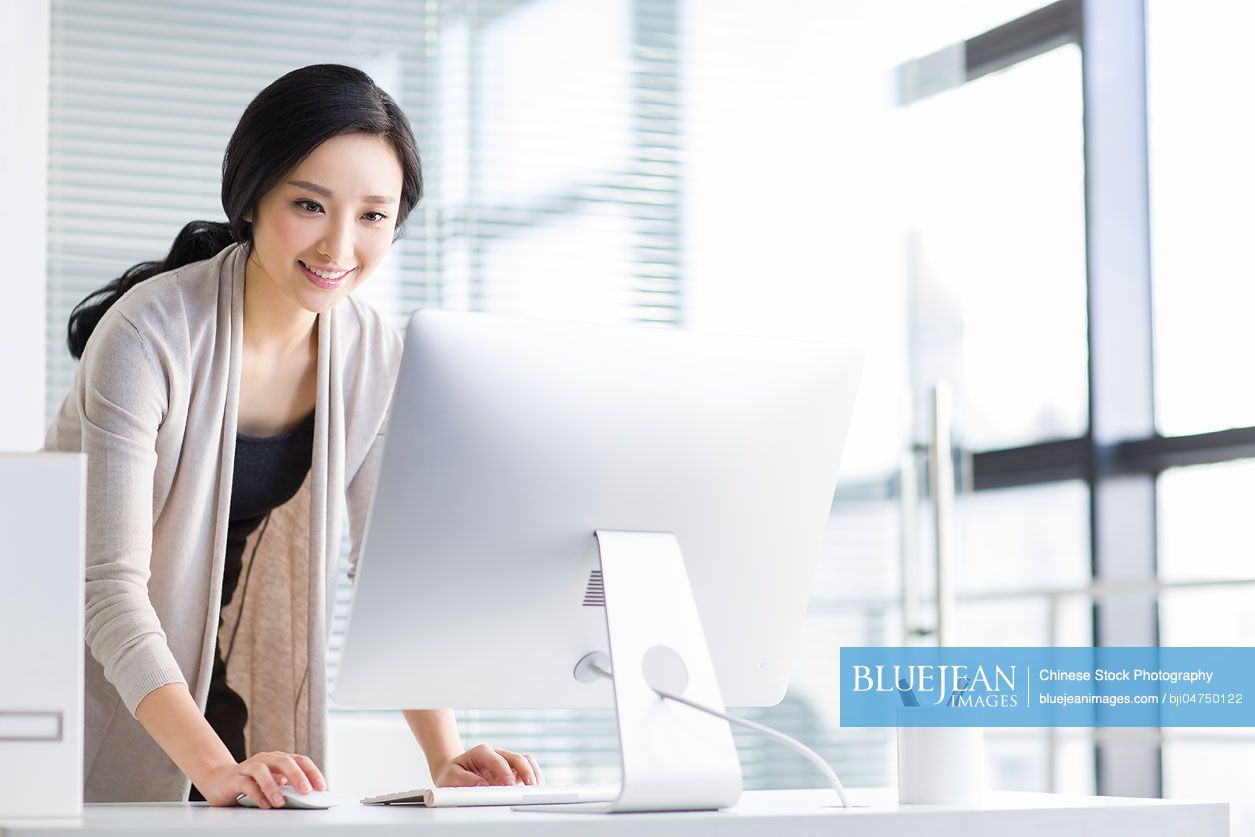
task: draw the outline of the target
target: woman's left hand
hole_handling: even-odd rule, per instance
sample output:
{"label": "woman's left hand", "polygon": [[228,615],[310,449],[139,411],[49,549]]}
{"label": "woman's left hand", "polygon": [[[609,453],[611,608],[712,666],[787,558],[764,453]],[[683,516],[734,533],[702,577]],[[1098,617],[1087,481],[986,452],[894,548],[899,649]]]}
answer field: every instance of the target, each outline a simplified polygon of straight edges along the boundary
{"label": "woman's left hand", "polygon": [[445,763],[433,778],[437,787],[457,787],[518,784],[535,785],[543,783],[543,776],[535,759],[530,755],[518,754],[507,750],[480,744]]}

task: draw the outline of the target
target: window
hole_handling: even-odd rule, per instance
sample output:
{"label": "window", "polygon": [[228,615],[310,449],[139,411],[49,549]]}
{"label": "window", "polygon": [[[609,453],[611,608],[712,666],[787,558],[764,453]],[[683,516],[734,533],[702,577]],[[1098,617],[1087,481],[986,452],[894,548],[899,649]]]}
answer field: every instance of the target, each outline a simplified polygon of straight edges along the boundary
{"label": "window", "polygon": [[[985,491],[959,497],[956,509],[955,585],[957,599],[955,645],[1090,645],[1093,637],[1092,604],[1085,591],[1090,581],[1089,487],[1077,480],[1015,488]],[[1093,793],[1095,785],[1091,732],[1084,730],[1020,729],[986,729],[987,772],[992,786],[1001,789]]]}
{"label": "window", "polygon": [[1255,387],[1248,385],[1248,359],[1255,351],[1255,336],[1249,326],[1249,313],[1255,306],[1255,282],[1251,281],[1246,241],[1255,225],[1255,211],[1247,197],[1255,190],[1255,115],[1242,104],[1248,70],[1242,58],[1246,35],[1255,27],[1255,7],[1216,0],[1187,4],[1150,0],[1147,4],[1148,119],[1156,358],[1157,417],[1160,431],[1171,436],[1255,425]]}
{"label": "window", "polygon": [[[1246,579],[1255,577],[1255,519],[1249,514],[1255,499],[1255,459],[1172,469],[1160,475],[1158,492],[1159,556],[1159,575],[1162,580],[1173,582]],[[1218,645],[1220,638],[1227,636],[1228,632],[1214,632]]]}
{"label": "window", "polygon": [[909,106],[904,113],[902,156],[909,188],[906,198],[911,295],[913,379],[920,391],[937,380],[947,380],[954,389],[956,436],[966,448],[986,450],[1082,436],[1088,429],[1083,141],[1080,49],[1075,43],[1067,45]]}
{"label": "window", "polygon": [[[1255,135],[1255,120],[1234,98],[1245,71],[1236,60],[1239,40],[1255,23],[1250,6],[1209,0],[1186,7],[1161,0],[1146,0],[1146,31],[1150,220],[1155,336],[1156,423],[1160,434],[1184,438],[1175,449],[1167,439],[1163,451],[1191,450],[1187,457],[1166,457],[1164,470],[1157,482],[1158,576],[1164,588],[1159,600],[1160,642],[1165,645],[1250,645],[1255,643],[1255,609],[1251,608],[1253,530],[1248,509],[1255,498],[1255,460],[1246,444],[1255,423],[1255,389],[1247,381],[1245,358],[1255,348],[1244,316],[1255,301],[1255,290],[1246,277],[1245,241],[1255,216],[1243,195],[1255,187],[1255,167],[1249,150]],[[1255,810],[1249,805],[1249,765],[1255,753],[1255,740],[1242,729],[1177,729],[1163,732],[1163,784],[1164,796],[1229,798],[1234,834],[1255,831]]]}
{"label": "window", "polygon": [[[902,210],[898,213],[905,247],[908,374],[915,403],[912,442],[927,441],[929,389],[942,382],[952,394],[954,438],[963,451],[956,467],[962,492],[956,497],[952,548],[956,605],[950,642],[960,645],[1085,645],[1093,642],[1090,488],[1081,465],[1089,429],[1089,345],[1083,85],[1078,6],[1058,2],[987,31],[975,30],[960,44],[933,43],[934,52],[898,66],[895,154],[902,167]],[[998,729],[986,731],[987,776],[1001,789],[1095,791],[1093,737],[1086,731]],[[926,630],[935,618],[932,513],[927,507],[920,514],[912,571],[923,581],[918,617]]]}
{"label": "window", "polygon": [[[960,496],[957,509],[958,553],[955,584],[959,595],[980,595],[1041,590],[1063,591],[1080,589],[1089,583],[1091,571],[1088,486],[1077,480],[1006,489],[986,491]],[[1025,644],[1086,644],[1089,640],[1089,632],[1062,634],[1042,623]],[[964,644],[980,644],[994,632],[983,631],[972,634]]]}
{"label": "window", "polygon": [[[1158,503],[1161,581],[1175,586],[1164,591],[1160,598],[1160,644],[1174,646],[1255,646],[1255,562],[1255,535],[1249,511],[1255,499],[1255,459],[1174,469],[1160,476]],[[1249,803],[1250,764],[1255,757],[1255,738],[1249,730],[1185,728],[1165,730],[1163,748],[1164,795],[1180,798],[1224,798],[1231,799],[1233,834],[1247,834],[1255,830],[1255,810]]]}

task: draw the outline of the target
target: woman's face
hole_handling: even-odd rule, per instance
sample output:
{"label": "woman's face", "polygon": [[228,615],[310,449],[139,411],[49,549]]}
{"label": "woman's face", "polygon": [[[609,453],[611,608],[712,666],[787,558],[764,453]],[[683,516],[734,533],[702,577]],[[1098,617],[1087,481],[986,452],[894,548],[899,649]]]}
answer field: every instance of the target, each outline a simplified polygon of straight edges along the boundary
{"label": "woman's face", "polygon": [[369,276],[391,246],[402,187],[402,171],[395,151],[386,139],[362,134],[340,135],[321,144],[260,201],[253,222],[253,252],[250,259],[287,299],[309,312],[318,313],[329,310]]}

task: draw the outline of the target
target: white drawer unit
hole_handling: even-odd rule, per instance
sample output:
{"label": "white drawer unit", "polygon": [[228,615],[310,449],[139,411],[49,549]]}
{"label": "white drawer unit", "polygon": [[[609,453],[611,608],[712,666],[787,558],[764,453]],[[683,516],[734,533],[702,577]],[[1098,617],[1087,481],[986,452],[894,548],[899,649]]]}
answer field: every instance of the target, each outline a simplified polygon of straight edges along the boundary
{"label": "white drawer unit", "polygon": [[85,457],[80,454],[0,453],[0,819],[19,818],[80,817],[83,809],[82,777],[83,747]]}

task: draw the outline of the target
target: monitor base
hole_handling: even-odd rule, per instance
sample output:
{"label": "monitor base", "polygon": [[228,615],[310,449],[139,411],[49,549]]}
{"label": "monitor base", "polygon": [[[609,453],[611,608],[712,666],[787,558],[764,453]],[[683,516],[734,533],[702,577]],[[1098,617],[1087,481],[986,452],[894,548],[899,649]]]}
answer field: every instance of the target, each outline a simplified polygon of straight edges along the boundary
{"label": "monitor base", "polygon": [[542,806],[549,810],[621,812],[715,810],[736,805],[742,789],[740,764],[729,723],[659,697],[657,687],[723,711],[723,702],[678,542],[673,533],[600,531],[595,534],[604,585],[606,621],[616,707],[622,770],[622,790],[617,800],[607,804]]}

